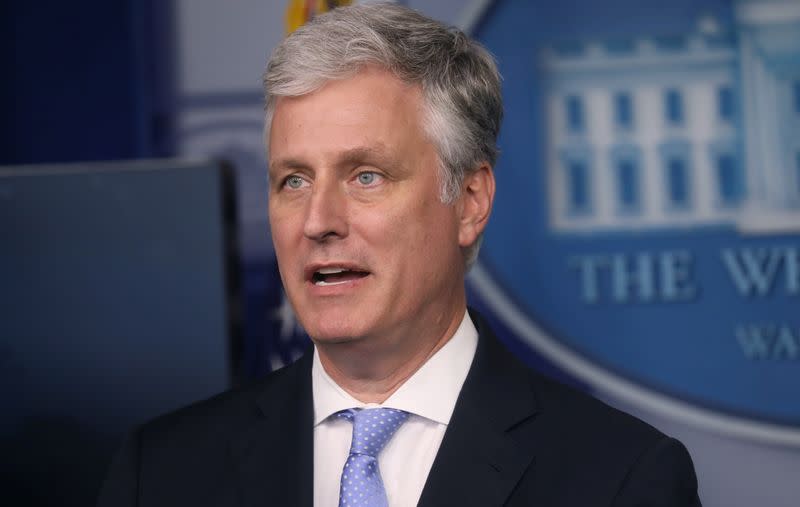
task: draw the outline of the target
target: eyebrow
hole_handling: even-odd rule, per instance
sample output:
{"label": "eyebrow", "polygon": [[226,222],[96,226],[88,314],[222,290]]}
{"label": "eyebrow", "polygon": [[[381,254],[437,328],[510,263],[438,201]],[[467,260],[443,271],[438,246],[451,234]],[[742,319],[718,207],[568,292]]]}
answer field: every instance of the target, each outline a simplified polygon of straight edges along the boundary
{"label": "eyebrow", "polygon": [[276,160],[270,160],[268,163],[268,169],[272,170],[283,169],[299,169],[309,167],[306,163],[299,159],[289,157],[285,158]]}
{"label": "eyebrow", "polygon": [[[384,168],[391,169],[398,165],[397,161],[388,155],[386,150],[382,144],[376,147],[366,146],[361,146],[348,149],[337,155],[337,159],[335,163],[336,167],[348,166],[360,163],[370,163]],[[269,168],[274,170],[285,169],[310,169],[312,165],[300,158],[290,157],[270,161]]]}
{"label": "eyebrow", "polygon": [[340,156],[337,165],[342,166],[347,166],[365,162],[372,163],[380,167],[389,169],[397,165],[397,162],[389,156],[382,144],[377,147],[357,147],[344,151]]}

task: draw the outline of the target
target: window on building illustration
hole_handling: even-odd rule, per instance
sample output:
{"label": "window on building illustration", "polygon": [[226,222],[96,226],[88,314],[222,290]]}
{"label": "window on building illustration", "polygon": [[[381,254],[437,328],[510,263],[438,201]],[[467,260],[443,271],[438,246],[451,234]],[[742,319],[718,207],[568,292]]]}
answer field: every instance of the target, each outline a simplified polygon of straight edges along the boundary
{"label": "window on building illustration", "polygon": [[794,111],[798,114],[800,114],[800,80],[796,80],[793,84],[793,93]]}
{"label": "window on building illustration", "polygon": [[796,152],[796,181],[797,183],[796,187],[796,191],[800,194],[800,152]]}
{"label": "window on building illustration", "polygon": [[668,124],[673,125],[681,125],[684,120],[684,107],[682,93],[676,89],[670,89],[665,92],[664,98],[665,116]]}
{"label": "window on building illustration", "polygon": [[669,204],[675,208],[683,208],[689,205],[689,194],[690,190],[689,173],[686,158],[679,156],[672,156],[667,159],[666,164],[667,195]]}
{"label": "window on building illustration", "polygon": [[738,204],[741,200],[743,196],[743,183],[738,164],[734,156],[730,154],[725,153],[717,155],[716,162],[717,177],[720,200],[723,205],[729,206]]}
{"label": "window on building illustration", "polygon": [[583,56],[585,51],[585,46],[582,42],[567,40],[555,43],[552,48],[558,57],[563,58],[577,58]]}
{"label": "window on building illustration", "polygon": [[655,44],[658,49],[671,52],[682,51],[686,49],[688,42],[686,36],[664,36],[655,38]]}
{"label": "window on building illustration", "polygon": [[704,37],[705,43],[709,48],[718,49],[731,49],[736,48],[737,44],[735,33],[731,31],[732,32],[722,32],[714,34],[705,34]]}
{"label": "window on building illustration", "polygon": [[638,208],[639,202],[639,177],[637,164],[631,159],[621,159],[616,163],[617,189],[618,204],[621,211],[632,211]]}
{"label": "window on building illustration", "polygon": [[630,94],[626,92],[620,92],[615,94],[614,99],[614,109],[615,125],[619,128],[628,129],[633,126],[633,107],[632,98]]}
{"label": "window on building illustration", "polygon": [[717,105],[719,118],[725,121],[732,121],[734,117],[734,100],[733,91],[730,86],[721,86],[717,91]]}
{"label": "window on building illustration", "polygon": [[635,41],[631,39],[611,39],[613,40],[606,41],[604,45],[607,52],[612,55],[618,56],[634,54],[636,47]]}
{"label": "window on building illustration", "polygon": [[589,171],[587,163],[582,160],[572,160],[567,163],[567,180],[568,202],[569,211],[574,214],[584,214],[589,212],[591,204],[590,199],[590,190]]}
{"label": "window on building illustration", "polygon": [[583,102],[580,96],[575,95],[571,95],[566,98],[566,113],[567,127],[570,132],[577,133],[584,131],[585,122]]}

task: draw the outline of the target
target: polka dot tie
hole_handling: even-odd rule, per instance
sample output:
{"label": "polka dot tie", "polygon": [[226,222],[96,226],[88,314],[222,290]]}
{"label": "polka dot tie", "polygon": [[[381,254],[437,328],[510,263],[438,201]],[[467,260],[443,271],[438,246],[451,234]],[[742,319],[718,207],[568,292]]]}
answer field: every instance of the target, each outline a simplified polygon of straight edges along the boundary
{"label": "polka dot tie", "polygon": [[387,497],[378,466],[377,456],[399,427],[408,418],[409,413],[397,409],[385,408],[375,408],[373,409],[350,409],[339,412],[337,416],[352,422],[353,430],[351,449],[343,470],[341,478],[339,507],[388,507]]}

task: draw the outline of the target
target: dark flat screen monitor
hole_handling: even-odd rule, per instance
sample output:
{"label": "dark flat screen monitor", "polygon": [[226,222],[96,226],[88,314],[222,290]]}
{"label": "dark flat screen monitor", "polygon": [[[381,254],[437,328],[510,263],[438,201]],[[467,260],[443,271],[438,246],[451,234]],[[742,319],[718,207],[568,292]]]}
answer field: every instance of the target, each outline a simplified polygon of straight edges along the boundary
{"label": "dark flat screen monitor", "polygon": [[237,346],[237,263],[234,207],[230,172],[220,163],[165,160],[0,168],[0,414],[0,471],[3,499],[15,499],[7,505],[91,505],[111,457],[123,434],[137,423],[229,388],[233,377]]}

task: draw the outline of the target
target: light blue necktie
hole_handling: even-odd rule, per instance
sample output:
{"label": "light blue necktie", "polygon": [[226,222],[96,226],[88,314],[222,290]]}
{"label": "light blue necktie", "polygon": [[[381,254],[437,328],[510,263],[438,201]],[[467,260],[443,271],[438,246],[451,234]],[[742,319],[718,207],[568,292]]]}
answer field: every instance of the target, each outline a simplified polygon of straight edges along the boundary
{"label": "light blue necktie", "polygon": [[387,408],[376,408],[372,409],[349,409],[340,412],[336,415],[353,423],[353,433],[350,451],[341,476],[339,507],[388,507],[387,497],[378,466],[377,456],[399,427],[408,418],[409,413],[397,409]]}

